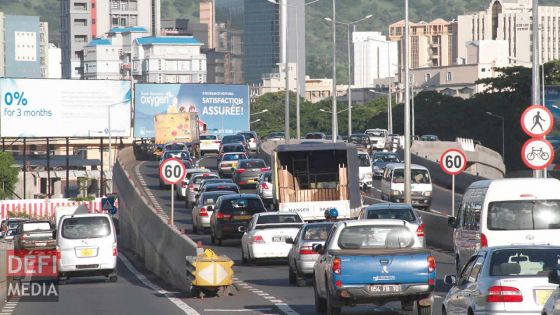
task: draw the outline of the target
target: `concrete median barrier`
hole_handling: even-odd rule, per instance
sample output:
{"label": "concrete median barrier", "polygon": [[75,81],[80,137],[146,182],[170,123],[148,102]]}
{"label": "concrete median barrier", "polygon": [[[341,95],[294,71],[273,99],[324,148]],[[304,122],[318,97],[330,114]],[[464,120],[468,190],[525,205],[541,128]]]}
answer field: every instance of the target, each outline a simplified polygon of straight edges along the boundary
{"label": "concrete median barrier", "polygon": [[118,193],[119,203],[119,213],[118,211],[120,233],[119,244],[135,253],[143,262],[146,268],[168,283],[181,290],[188,290],[190,286],[185,270],[185,257],[196,255],[196,243],[182,233],[176,228],[169,225],[166,218],[152,207],[136,185],[127,170],[126,165],[135,160],[131,147],[121,151],[118,160],[113,169],[113,177],[114,189]]}

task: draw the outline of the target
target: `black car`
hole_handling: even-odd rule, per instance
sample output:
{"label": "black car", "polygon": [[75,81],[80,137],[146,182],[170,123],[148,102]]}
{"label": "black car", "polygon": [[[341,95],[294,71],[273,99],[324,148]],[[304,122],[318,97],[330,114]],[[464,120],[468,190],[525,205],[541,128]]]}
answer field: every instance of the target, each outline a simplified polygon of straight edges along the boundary
{"label": "black car", "polygon": [[211,227],[211,238],[212,244],[216,244],[221,245],[223,239],[241,238],[243,233],[239,231],[239,227],[246,226],[251,220],[253,215],[257,213],[266,212],[266,209],[260,197],[254,194],[236,194],[232,195],[225,195],[218,198],[210,223]]}

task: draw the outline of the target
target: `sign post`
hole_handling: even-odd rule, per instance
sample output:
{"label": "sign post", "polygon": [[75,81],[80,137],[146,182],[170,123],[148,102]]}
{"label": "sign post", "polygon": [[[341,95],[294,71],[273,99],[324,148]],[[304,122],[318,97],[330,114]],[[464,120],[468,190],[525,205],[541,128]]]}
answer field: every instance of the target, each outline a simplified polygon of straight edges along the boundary
{"label": "sign post", "polygon": [[521,118],[521,125],[524,132],[531,137],[523,146],[521,152],[521,157],[526,166],[534,170],[545,170],[551,164],[554,159],[554,150],[552,145],[544,138],[553,128],[554,119],[550,110],[543,106],[539,105],[532,105],[523,112]]}
{"label": "sign post", "polygon": [[182,181],[186,174],[186,168],[182,161],[176,158],[168,158],[161,163],[160,168],[160,176],[163,182],[171,185],[171,207],[170,224],[173,225],[174,223],[174,185]]}
{"label": "sign post", "polygon": [[455,216],[455,175],[457,175],[464,171],[467,165],[467,159],[465,154],[463,151],[456,149],[449,149],[442,154],[440,158],[440,165],[443,171],[448,174],[452,176],[452,203],[451,216]]}

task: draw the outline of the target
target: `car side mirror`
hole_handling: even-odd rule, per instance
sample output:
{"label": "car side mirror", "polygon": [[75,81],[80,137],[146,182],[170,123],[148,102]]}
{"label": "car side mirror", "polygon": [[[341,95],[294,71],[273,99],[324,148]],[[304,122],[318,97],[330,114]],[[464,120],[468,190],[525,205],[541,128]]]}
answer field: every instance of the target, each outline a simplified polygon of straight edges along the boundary
{"label": "car side mirror", "polygon": [[240,233],[245,233],[247,229],[245,226],[240,226],[239,225],[238,230]]}
{"label": "car side mirror", "polygon": [[558,284],[556,285],[560,284],[560,269],[554,269],[549,272],[549,274],[548,279],[549,283]]}
{"label": "car side mirror", "polygon": [[318,254],[323,254],[324,250],[323,245],[321,244],[314,244],[312,247],[313,252],[320,253]]}
{"label": "car side mirror", "polygon": [[458,224],[457,218],[455,217],[450,217],[452,216],[448,217],[448,226],[452,228],[457,228]]}
{"label": "car side mirror", "polygon": [[451,286],[456,284],[457,280],[457,279],[455,275],[446,275],[444,278],[444,283],[447,285]]}
{"label": "car side mirror", "polygon": [[288,244],[294,244],[294,239],[292,237],[288,237],[285,239],[285,243]]}

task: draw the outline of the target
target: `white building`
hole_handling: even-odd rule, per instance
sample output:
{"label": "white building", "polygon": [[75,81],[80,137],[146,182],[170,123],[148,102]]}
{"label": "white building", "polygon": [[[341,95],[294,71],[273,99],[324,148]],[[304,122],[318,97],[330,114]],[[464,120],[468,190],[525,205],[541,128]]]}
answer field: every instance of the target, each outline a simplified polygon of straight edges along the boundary
{"label": "white building", "polygon": [[[504,40],[508,42],[508,50],[509,62],[529,66],[531,65],[532,57],[531,36],[532,10],[532,0],[492,0],[487,10],[465,15],[459,15],[458,20],[458,59],[466,59],[466,48],[461,43],[476,40]],[[560,58],[560,7],[546,6],[539,6],[539,26],[541,63]]]}
{"label": "white building", "polygon": [[54,44],[50,43],[48,47],[47,54],[47,78],[60,79],[62,74],[61,61],[61,49],[55,46]]}
{"label": "white building", "polygon": [[375,79],[393,77],[398,70],[398,43],[389,41],[379,32],[355,32],[352,34],[353,48],[354,46],[353,67],[354,79],[353,86],[358,88],[373,87]]}

